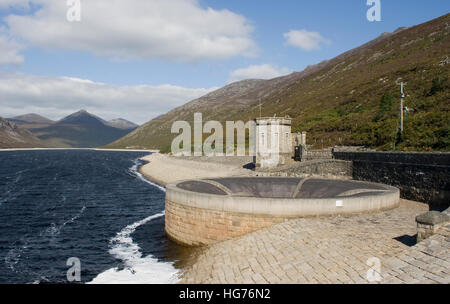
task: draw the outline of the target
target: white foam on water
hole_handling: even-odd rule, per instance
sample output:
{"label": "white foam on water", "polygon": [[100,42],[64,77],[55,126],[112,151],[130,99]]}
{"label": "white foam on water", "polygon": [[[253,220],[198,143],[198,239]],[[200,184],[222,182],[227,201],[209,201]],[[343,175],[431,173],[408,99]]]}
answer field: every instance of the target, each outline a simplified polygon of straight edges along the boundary
{"label": "white foam on water", "polygon": [[165,262],[160,262],[151,255],[143,257],[139,246],[133,242],[131,235],[138,227],[160,217],[164,216],[164,211],[129,225],[120,231],[114,238],[110,240],[111,245],[110,254],[124,262],[125,268],[121,270],[114,268],[108,270],[100,274],[89,283],[92,284],[167,284],[179,282],[179,271],[173,265],[173,263]]}
{"label": "white foam on water", "polygon": [[[62,226],[64,226],[68,224],[70,224],[74,222],[83,214],[86,209],[86,206],[83,206],[79,212],[78,214],[77,214],[73,217],[67,221],[62,224]],[[65,196],[64,199],[65,201]]]}
{"label": "white foam on water", "polygon": [[[169,284],[178,282],[180,273],[173,265],[173,263],[165,262],[160,262],[151,255],[143,257],[139,247],[133,240],[131,236],[134,231],[140,226],[145,224],[153,220],[164,216],[164,211],[153,215],[127,226],[118,233],[114,238],[110,240],[111,246],[109,253],[118,259],[122,260],[125,266],[124,269],[112,268],[101,273],[88,284]],[[129,169],[130,173],[137,177],[141,180],[155,187],[164,192],[166,189],[144,178],[138,170],[138,160],[135,160],[135,164]]]}
{"label": "white foam on water", "polygon": [[[61,230],[68,224],[71,224],[77,220],[83,214],[86,209],[86,206],[83,206],[79,212],[74,216],[68,220],[59,225],[55,224],[57,223],[52,223],[48,228],[40,232],[40,237],[47,236],[52,237],[52,238],[60,234]],[[63,196],[63,200],[65,201],[65,196]]]}
{"label": "white foam on water", "polygon": [[138,160],[137,158],[134,162],[136,163],[129,169],[130,173],[131,173],[140,179],[140,180],[153,186],[164,192],[166,192],[166,189],[163,187],[155,183],[150,181],[147,179],[139,172],[138,167]]}
{"label": "white foam on water", "polygon": [[21,239],[25,244],[21,246],[16,246],[8,251],[8,253],[4,259],[4,261],[7,267],[12,271],[17,273],[19,272],[15,269],[17,264],[18,264],[22,256],[24,251],[28,248],[28,241],[24,238],[22,237]]}

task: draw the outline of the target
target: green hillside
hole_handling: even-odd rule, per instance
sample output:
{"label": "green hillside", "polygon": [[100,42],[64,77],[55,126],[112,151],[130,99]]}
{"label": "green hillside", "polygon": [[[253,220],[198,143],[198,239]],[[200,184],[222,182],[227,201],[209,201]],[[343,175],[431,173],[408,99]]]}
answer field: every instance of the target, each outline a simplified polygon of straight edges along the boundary
{"label": "green hillside", "polygon": [[[129,146],[152,148],[168,151],[172,140],[176,135],[169,133],[172,122],[176,120],[193,121],[193,112],[202,112],[204,120],[242,120],[246,121],[259,116],[259,103],[262,102],[262,116],[281,116],[290,115],[293,119],[293,132],[308,131],[308,144],[312,144],[317,148],[339,145],[362,145],[383,150],[420,151],[450,151],[450,79],[450,13],[439,18],[418,26],[399,30],[391,34],[384,34],[372,42],[330,60],[311,67],[302,72],[271,80],[252,80],[235,83],[171,111],[145,124],[133,132],[108,146],[112,148],[123,148]],[[400,81],[407,82],[405,104],[410,110],[405,116],[404,131],[402,136],[398,133],[399,121]]]}

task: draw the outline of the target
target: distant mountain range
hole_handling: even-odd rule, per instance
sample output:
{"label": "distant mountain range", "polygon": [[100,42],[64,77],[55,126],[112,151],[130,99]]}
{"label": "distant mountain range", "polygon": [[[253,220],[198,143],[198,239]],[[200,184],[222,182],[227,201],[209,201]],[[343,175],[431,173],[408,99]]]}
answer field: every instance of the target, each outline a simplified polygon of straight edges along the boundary
{"label": "distant mountain range", "polygon": [[[8,121],[19,130],[28,132],[34,138],[28,137],[23,134],[25,143],[27,138],[30,140],[28,147],[45,147],[72,148],[83,148],[100,147],[110,143],[122,137],[137,128],[139,126],[124,119],[119,118],[109,121],[107,121],[84,110],[80,110],[56,122],[36,114],[28,114],[9,118]],[[6,138],[5,143],[0,145],[0,147],[13,147],[16,142],[11,140],[11,144],[6,145]],[[2,129],[1,134],[6,133]]]}
{"label": "distant mountain range", "polygon": [[[188,103],[150,121],[107,147],[114,148],[137,146],[169,151],[172,140],[178,134],[171,134],[172,123],[177,120],[192,121],[195,112],[203,113],[203,121],[216,120],[221,122],[253,119],[260,116],[259,104],[262,104],[262,116],[290,116],[293,120],[293,132],[308,131],[307,142],[317,148],[341,145],[367,146],[383,150],[394,149],[424,151],[450,151],[450,80],[450,13],[429,22],[409,28],[400,28],[392,33],[384,33],[376,39],[332,59],[307,67],[304,71],[269,80],[245,80],[231,84]],[[405,127],[402,135],[398,134],[399,124],[400,81],[407,82],[405,104],[409,110],[405,115]]]}

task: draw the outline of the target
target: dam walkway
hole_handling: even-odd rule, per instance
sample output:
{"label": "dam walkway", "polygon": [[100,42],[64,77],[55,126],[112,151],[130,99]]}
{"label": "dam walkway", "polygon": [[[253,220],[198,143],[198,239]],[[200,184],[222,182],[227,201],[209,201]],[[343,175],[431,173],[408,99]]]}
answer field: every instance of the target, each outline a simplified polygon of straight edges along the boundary
{"label": "dam walkway", "polygon": [[285,283],[290,284],[307,283],[441,283],[446,284],[450,283],[450,225],[443,227],[437,234],[417,244],[415,237],[417,231],[415,217],[429,209],[427,205],[402,199],[400,207],[386,212],[342,217],[306,218],[293,219],[249,234],[242,237],[215,244],[205,248],[185,270],[180,283],[195,283],[244,284]]}

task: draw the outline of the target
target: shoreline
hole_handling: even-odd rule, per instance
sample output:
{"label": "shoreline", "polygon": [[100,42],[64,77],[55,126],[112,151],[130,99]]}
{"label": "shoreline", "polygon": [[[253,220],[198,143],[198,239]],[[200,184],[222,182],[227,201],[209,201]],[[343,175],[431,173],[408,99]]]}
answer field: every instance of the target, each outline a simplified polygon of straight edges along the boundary
{"label": "shoreline", "polygon": [[50,150],[84,150],[101,151],[122,152],[138,152],[155,153],[159,153],[159,150],[145,149],[146,150],[132,149],[112,149],[92,148],[2,148],[1,150],[0,148],[0,152],[15,151],[38,151],[43,150],[41,151]]}
{"label": "shoreline", "polygon": [[144,172],[142,169],[145,165],[143,165],[139,167],[138,172],[140,173],[147,179],[151,182],[156,184],[164,188],[166,187],[166,183],[162,182],[164,181],[159,180],[156,178],[145,173]]}

